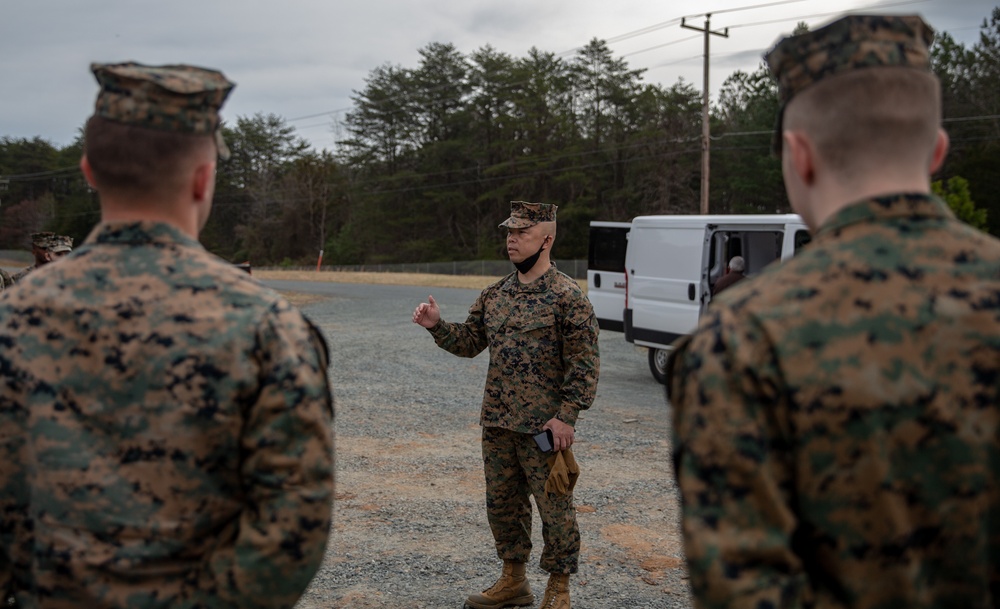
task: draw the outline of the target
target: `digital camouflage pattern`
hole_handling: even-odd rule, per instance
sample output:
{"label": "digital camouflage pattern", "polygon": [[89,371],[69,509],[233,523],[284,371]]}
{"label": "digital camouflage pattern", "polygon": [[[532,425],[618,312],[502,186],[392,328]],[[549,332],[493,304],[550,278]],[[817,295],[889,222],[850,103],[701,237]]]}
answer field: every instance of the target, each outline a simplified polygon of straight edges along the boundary
{"label": "digital camouflage pattern", "polygon": [[825,223],[808,246],[791,259],[733,287],[713,301],[694,335],[679,340],[669,362],[669,395],[673,411],[676,473],[683,501],[683,526],[690,579],[697,607],[983,608],[996,606],[1000,569],[1000,442],[1000,242],[956,220],[943,201],[924,195],[897,195],[861,202],[844,208]]}
{"label": "digital camouflage pattern", "polygon": [[782,146],[784,109],[793,98],[804,90],[824,79],[855,70],[877,67],[899,67],[930,71],[931,65],[929,48],[934,36],[934,30],[918,16],[848,15],[814,31],[784,38],[764,58],[777,81],[780,105],[776,126],[772,140],[772,152],[780,157]]}
{"label": "digital camouflage pattern", "polygon": [[558,206],[553,204],[533,203],[518,201],[511,201],[511,208],[510,217],[499,225],[499,227],[516,228],[527,228],[535,225],[541,222],[555,222]]}
{"label": "digital camouflage pattern", "polygon": [[159,130],[206,135],[212,135],[220,126],[219,110],[234,86],[221,72],[185,65],[148,66],[132,62],[117,64],[92,64],[91,69],[101,87],[95,106],[95,115],[115,121]]}
{"label": "digital camouflage pattern", "polygon": [[516,272],[485,288],[470,309],[465,323],[440,322],[429,330],[438,346],[460,357],[474,357],[489,347],[490,358],[481,413],[488,518],[500,558],[526,562],[531,550],[530,533],[531,510],[528,493],[534,496],[543,524],[544,547],[540,563],[545,571],[560,573],[576,573],[579,551],[579,534],[571,492],[561,496],[544,490],[551,468],[532,438],[553,416],[574,427],[580,411],[590,407],[595,397],[599,373],[598,325],[591,305],[576,282],[552,265],[542,276],[528,284],[521,284]]}
{"label": "digital camouflage pattern", "polygon": [[198,242],[167,224],[144,223],[99,224],[81,247],[55,264],[46,265],[0,296],[0,578],[4,586],[15,585],[20,608],[197,608],[293,607],[320,564],[326,548],[333,496],[332,411],[325,343],[318,331],[283,298],[204,249]]}
{"label": "digital camouflage pattern", "polygon": [[53,235],[48,242],[46,249],[52,252],[67,252],[72,251],[73,240],[71,237],[63,235]]}
{"label": "digital camouflage pattern", "polygon": [[846,72],[869,67],[906,67],[927,71],[931,70],[930,46],[934,35],[933,29],[918,16],[849,15],[819,29],[783,39],[764,58],[778,81],[780,102],[785,105],[796,95],[820,80]]}
{"label": "digital camouflage pattern", "polygon": [[543,453],[529,434],[518,433],[494,427],[483,427],[482,438],[485,478],[492,483],[487,483],[487,513],[499,559],[527,564],[532,548],[531,536],[532,520],[531,504],[527,501],[529,493],[534,497],[542,523],[543,550],[539,562],[540,568],[549,573],[574,573],[578,571],[580,539],[572,492],[563,495],[546,492],[545,485],[551,469],[548,463],[549,453]]}
{"label": "digital camouflage pattern", "polygon": [[[72,247],[73,239],[68,236],[56,235],[51,232],[39,232],[31,234],[32,246],[44,250],[55,252],[67,252],[72,251]],[[0,269],[0,290],[21,280],[35,269],[37,265],[33,264],[10,275]]]}
{"label": "digital camouflage pattern", "polygon": [[219,110],[235,85],[219,71],[184,65],[149,66],[131,62],[116,64],[91,63],[91,70],[101,87],[95,105],[94,116],[144,128],[199,135],[214,135],[222,158],[229,158],[229,151],[221,137],[221,121]]}
{"label": "digital camouflage pattern", "polygon": [[33,264],[23,268],[12,275],[10,275],[10,283],[15,284],[21,280],[30,273],[36,269],[36,265]]}
{"label": "digital camouflage pattern", "polygon": [[35,232],[30,235],[32,246],[41,249],[49,249],[52,243],[52,239],[56,236],[54,232]]}
{"label": "digital camouflage pattern", "polygon": [[485,288],[472,306],[464,323],[441,322],[429,330],[438,346],[458,356],[473,358],[488,347],[490,356],[480,422],[484,427],[498,427],[521,433],[539,433],[546,422],[554,417],[573,426],[581,410],[589,408],[595,397],[599,373],[598,328],[591,304],[575,281],[557,270],[553,265],[538,279],[526,285],[519,282],[516,272]]}

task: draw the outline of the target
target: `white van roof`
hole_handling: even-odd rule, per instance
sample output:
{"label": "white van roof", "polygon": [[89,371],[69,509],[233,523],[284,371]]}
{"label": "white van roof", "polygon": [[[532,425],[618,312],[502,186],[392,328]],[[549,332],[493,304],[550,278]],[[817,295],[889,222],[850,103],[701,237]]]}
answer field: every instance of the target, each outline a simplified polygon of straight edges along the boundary
{"label": "white van roof", "polygon": [[805,224],[798,214],[718,214],[716,215],[662,215],[640,216],[633,219],[632,226],[667,227],[699,227],[714,224]]}

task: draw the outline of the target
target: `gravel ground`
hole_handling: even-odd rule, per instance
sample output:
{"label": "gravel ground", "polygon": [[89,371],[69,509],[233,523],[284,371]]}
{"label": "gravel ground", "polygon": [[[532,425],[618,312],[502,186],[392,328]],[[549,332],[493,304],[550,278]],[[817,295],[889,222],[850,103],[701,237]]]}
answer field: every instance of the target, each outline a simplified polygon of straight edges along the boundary
{"label": "gravel ground", "polygon": [[[491,584],[500,571],[485,514],[478,417],[488,359],[485,353],[473,359],[458,358],[437,348],[427,332],[410,321],[413,308],[427,297],[427,287],[265,281],[276,289],[316,295],[302,300],[305,313],[322,328],[329,341],[336,411],[335,430],[337,477],[333,532],[326,560],[298,607],[302,609],[335,608],[461,608],[466,596]],[[602,366],[597,400],[579,419],[574,452],[583,470],[574,494],[583,543],[580,570],[571,580],[572,605],[578,609],[685,608],[691,607],[678,525],[678,495],[670,467],[668,412],[662,389],[649,374],[645,352],[625,342],[622,333],[604,332],[600,339]],[[446,320],[461,321],[478,292],[464,289],[433,288]],[[533,530],[534,550],[527,574],[540,601],[547,575],[536,566],[541,547],[541,526],[536,514]]]}

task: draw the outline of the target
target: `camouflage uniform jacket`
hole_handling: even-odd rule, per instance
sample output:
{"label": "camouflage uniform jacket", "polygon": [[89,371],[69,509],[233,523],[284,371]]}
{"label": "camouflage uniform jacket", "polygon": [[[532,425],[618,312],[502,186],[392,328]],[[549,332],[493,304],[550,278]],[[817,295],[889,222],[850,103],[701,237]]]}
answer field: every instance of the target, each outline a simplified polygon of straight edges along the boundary
{"label": "camouflage uniform jacket", "polygon": [[709,309],[694,335],[679,340],[668,364],[670,398],[673,409],[675,465],[682,497],[686,553],[697,607],[841,607],[866,608],[994,607],[1000,598],[1000,494],[1000,241],[957,221],[942,201],[923,195],[897,195],[860,202],[836,213],[796,257],[726,291]]}
{"label": "camouflage uniform jacket", "polygon": [[489,346],[490,360],[482,405],[481,424],[487,427],[498,427],[521,433],[536,433],[553,417],[574,426],[580,410],[589,408],[595,397],[599,371],[598,328],[591,304],[575,281],[557,270],[553,264],[540,278],[526,285],[519,282],[516,272],[485,288],[472,306],[464,323],[441,322],[430,330],[438,346],[458,356],[473,358]]}
{"label": "camouflage uniform jacket", "polygon": [[10,284],[16,283],[22,279],[30,273],[35,270],[36,266],[33,264],[16,272],[10,276]]}
{"label": "camouflage uniform jacket", "polygon": [[[214,255],[175,228],[157,223],[99,224],[81,247],[56,264],[42,267],[0,297],[0,530],[0,568],[5,579],[14,578],[20,607],[185,608],[293,607],[323,559],[330,523],[332,495],[332,400],[327,378],[327,352],[322,337],[285,299]],[[27,524],[15,516],[27,512]]]}

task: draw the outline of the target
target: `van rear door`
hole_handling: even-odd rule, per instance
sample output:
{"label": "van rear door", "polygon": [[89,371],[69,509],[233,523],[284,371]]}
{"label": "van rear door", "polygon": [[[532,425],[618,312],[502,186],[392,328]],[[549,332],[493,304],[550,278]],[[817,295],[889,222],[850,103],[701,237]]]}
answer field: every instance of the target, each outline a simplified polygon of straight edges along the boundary
{"label": "van rear door", "polygon": [[623,315],[625,304],[625,263],[630,223],[616,222],[595,222],[590,223],[588,258],[588,281],[587,292],[601,329],[619,332],[624,330]]}

